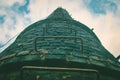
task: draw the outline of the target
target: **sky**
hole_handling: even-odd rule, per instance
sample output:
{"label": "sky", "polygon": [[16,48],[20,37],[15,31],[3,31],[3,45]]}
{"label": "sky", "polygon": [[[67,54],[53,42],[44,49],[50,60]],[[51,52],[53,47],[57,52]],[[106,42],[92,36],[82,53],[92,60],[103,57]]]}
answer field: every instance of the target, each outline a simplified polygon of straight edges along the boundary
{"label": "sky", "polygon": [[20,33],[22,31],[31,24],[38,21],[38,20],[42,20],[44,19],[53,12],[56,8],[61,7],[67,10],[74,19],[86,25],[90,28],[94,28],[94,31],[102,43],[105,48],[112,54],[116,57],[119,55],[120,55],[120,20],[120,0],[0,0],[0,52],[2,52],[5,48],[11,44]]}

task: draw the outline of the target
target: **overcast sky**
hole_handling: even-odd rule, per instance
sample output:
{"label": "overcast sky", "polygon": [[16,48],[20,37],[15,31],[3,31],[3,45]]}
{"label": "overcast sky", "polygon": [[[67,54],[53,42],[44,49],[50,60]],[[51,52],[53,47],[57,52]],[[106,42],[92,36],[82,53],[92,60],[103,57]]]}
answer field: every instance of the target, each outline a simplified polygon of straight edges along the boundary
{"label": "overcast sky", "polygon": [[[90,28],[94,28],[94,31],[106,49],[112,53],[115,57],[119,55],[120,55],[120,0],[0,0],[0,46],[4,45],[4,44],[12,38],[16,36],[24,29],[29,25],[39,20],[40,20],[44,19],[58,7],[61,7],[66,9],[74,19],[86,25]],[[3,48],[0,48],[1,52]],[[11,41],[12,42],[14,39],[11,40]]]}

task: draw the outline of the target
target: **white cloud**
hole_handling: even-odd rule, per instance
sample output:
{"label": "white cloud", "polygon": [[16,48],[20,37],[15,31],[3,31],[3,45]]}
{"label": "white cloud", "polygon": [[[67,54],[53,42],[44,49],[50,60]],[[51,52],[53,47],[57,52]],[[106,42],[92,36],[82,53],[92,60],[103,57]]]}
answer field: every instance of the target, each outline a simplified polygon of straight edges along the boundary
{"label": "white cloud", "polygon": [[[22,4],[26,2],[23,0],[18,1],[20,0],[9,0],[7,1],[3,0],[2,2],[1,0],[0,7],[1,5],[0,10],[0,14],[5,15],[4,20],[5,20],[4,23],[0,24],[0,33],[2,33],[2,35],[0,35],[0,42],[4,43],[3,44],[7,42],[8,40],[20,32],[29,24],[30,24],[30,18],[28,16],[21,14],[23,12],[19,13],[14,10],[13,10],[12,6],[15,5],[13,4],[17,2],[22,5],[24,5]],[[10,38],[6,38],[6,35],[9,35],[10,37]],[[21,5],[17,5],[19,6]]]}
{"label": "white cloud", "polygon": [[30,16],[32,21],[41,20],[39,19],[44,19],[54,10],[58,7],[61,7],[66,8],[71,14],[71,11],[77,11],[83,4],[80,3],[83,1],[77,0],[73,1],[75,0],[68,1],[70,0],[61,0],[63,1],[59,0],[31,0],[30,3],[29,7],[30,11],[29,17]]}

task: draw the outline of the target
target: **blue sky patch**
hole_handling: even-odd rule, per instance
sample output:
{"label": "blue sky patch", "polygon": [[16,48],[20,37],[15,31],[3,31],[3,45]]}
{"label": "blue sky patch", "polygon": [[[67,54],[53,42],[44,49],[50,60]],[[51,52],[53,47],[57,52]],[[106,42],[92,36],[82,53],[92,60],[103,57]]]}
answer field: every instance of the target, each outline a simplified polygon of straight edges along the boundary
{"label": "blue sky patch", "polygon": [[0,48],[1,48],[3,44],[0,40]]}
{"label": "blue sky patch", "polygon": [[31,11],[28,10],[28,6],[30,2],[28,1],[30,0],[25,0],[25,4],[24,5],[19,7],[19,9],[18,7],[19,11],[24,12],[27,14]]}
{"label": "blue sky patch", "polygon": [[[107,13],[107,9],[108,10],[113,13],[115,13],[117,9],[117,5],[112,1],[108,0],[91,0],[88,4],[87,2],[87,6],[90,10],[92,12],[96,14],[106,14]],[[86,4],[86,1],[85,2]]]}
{"label": "blue sky patch", "polygon": [[0,24],[3,24],[5,20],[5,16],[4,15],[0,15]]}
{"label": "blue sky patch", "polygon": [[97,13],[106,14],[106,13],[105,9],[103,5],[100,1],[96,0],[93,1],[93,0],[88,4],[90,5],[88,5],[91,10],[95,13]]}
{"label": "blue sky patch", "polygon": [[29,1],[30,0],[25,0],[25,3],[22,5],[21,6],[18,2],[14,3],[15,4],[11,7],[13,11],[17,12],[19,14],[24,14],[22,15],[27,14],[31,11],[28,9]]}

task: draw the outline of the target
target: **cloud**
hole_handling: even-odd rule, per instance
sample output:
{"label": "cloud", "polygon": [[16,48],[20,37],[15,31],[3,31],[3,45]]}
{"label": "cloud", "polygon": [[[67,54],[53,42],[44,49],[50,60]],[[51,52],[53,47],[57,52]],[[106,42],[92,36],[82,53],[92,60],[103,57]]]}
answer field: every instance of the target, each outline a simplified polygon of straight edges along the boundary
{"label": "cloud", "polygon": [[71,12],[75,11],[78,11],[81,6],[82,8],[83,4],[80,3],[83,1],[79,0],[74,0],[76,1],[72,0],[71,1],[69,0],[61,0],[63,1],[59,0],[31,0],[30,3],[29,8],[30,12],[29,17],[30,15],[31,19],[33,22],[37,20],[44,19],[49,15],[52,13],[50,12],[52,12],[58,7],[62,7],[66,9],[70,12],[73,11]]}
{"label": "cloud", "polygon": [[[94,28],[94,32],[95,32],[102,43],[114,56],[118,56],[119,54],[120,34],[120,26],[119,28],[120,22],[120,1],[118,0],[6,0],[8,1],[3,0],[0,4],[0,14],[1,18],[0,22],[0,32],[4,32],[2,33],[4,34],[0,35],[0,42],[5,43],[7,40],[23,30],[28,25],[42,19],[44,19],[49,15],[58,7],[62,7],[66,9],[71,15],[74,19],[85,24],[86,25],[91,28]],[[9,34],[8,38],[7,36],[6,38],[6,34]],[[4,14],[4,18],[3,16]]]}
{"label": "cloud", "polygon": [[21,1],[17,0],[9,0],[7,1],[3,0],[2,2],[1,0],[0,7],[0,33],[1,31],[2,35],[0,35],[0,40],[3,45],[5,42],[6,42],[15,35],[22,31],[25,27],[26,26],[29,24],[30,24],[31,21],[29,17],[25,16],[29,13],[28,7],[29,3],[29,0],[19,0]]}

